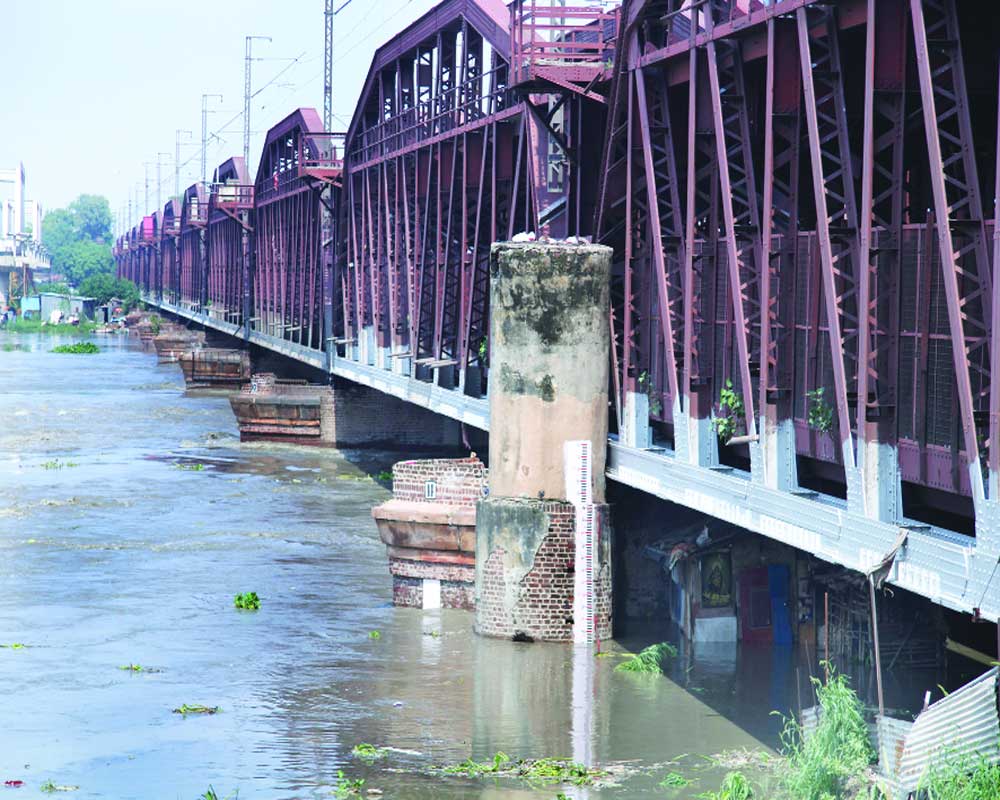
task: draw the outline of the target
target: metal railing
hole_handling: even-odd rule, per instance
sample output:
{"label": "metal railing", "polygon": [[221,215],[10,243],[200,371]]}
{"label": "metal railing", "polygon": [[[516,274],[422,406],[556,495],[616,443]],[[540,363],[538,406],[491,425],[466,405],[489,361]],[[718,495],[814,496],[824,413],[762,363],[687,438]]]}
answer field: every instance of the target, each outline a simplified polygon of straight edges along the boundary
{"label": "metal railing", "polygon": [[529,82],[555,69],[571,82],[592,78],[611,65],[618,22],[619,8],[605,10],[603,2],[581,5],[563,5],[557,0],[518,0],[510,5],[511,23],[512,79],[513,84]]}
{"label": "metal railing", "polygon": [[300,177],[307,175],[335,175],[343,169],[345,150],[346,133],[340,132],[326,132],[322,133],[311,133],[300,136],[298,144],[298,171]]}
{"label": "metal railing", "polygon": [[246,184],[227,183],[214,183],[211,187],[211,205],[217,208],[229,210],[244,210],[254,207],[254,186]]}

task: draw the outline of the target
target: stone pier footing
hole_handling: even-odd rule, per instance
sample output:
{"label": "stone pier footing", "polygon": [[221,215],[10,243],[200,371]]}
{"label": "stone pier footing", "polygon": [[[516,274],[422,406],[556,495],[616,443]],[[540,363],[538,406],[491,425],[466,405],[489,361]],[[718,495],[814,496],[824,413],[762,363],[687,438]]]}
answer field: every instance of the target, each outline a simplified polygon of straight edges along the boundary
{"label": "stone pier footing", "polygon": [[393,577],[393,597],[395,605],[428,608],[444,607],[472,610],[474,605],[476,521],[476,502],[483,497],[488,471],[474,453],[470,458],[414,460],[399,462],[393,466],[393,498],[372,510],[382,541],[386,544],[390,571]]}
{"label": "stone pier footing", "polygon": [[335,378],[332,385],[308,384],[304,382],[284,382],[271,373],[257,373],[239,394],[230,395],[230,402],[239,424],[241,441],[267,440],[330,447],[382,447],[386,449],[436,448],[457,445],[460,441],[460,428],[458,423],[373,389]]}
{"label": "stone pier footing", "polygon": [[252,379],[250,354],[244,350],[221,348],[192,349],[181,354],[178,360],[182,369],[187,387],[192,388],[239,390]]}

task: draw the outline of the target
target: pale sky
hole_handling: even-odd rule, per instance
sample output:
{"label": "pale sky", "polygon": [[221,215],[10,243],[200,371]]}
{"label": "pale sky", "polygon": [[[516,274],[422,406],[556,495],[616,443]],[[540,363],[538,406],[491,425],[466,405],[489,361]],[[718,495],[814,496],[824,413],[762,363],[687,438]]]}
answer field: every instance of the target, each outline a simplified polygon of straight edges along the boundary
{"label": "pale sky", "polygon": [[[251,103],[251,162],[257,164],[265,130],[299,106],[312,106],[322,115],[324,0],[163,0],[154,3],[131,0],[0,0],[0,170],[24,162],[28,197],[41,202],[46,210],[64,206],[82,192],[107,196],[116,217],[131,195],[144,204],[144,162],[150,162],[150,213],[156,206],[156,159],[162,160],[162,199],[164,203],[174,189],[175,130],[190,130],[191,138],[182,133],[181,191],[200,177],[201,94],[222,93],[224,101],[210,100],[209,131],[219,131],[208,147],[208,172],[232,155],[242,155],[245,35],[271,36],[273,42],[254,41],[254,58],[252,73],[255,92],[274,79]],[[353,0],[334,19],[334,128],[345,130],[375,49],[436,4],[437,0]],[[10,187],[0,184],[0,198],[10,195]]]}

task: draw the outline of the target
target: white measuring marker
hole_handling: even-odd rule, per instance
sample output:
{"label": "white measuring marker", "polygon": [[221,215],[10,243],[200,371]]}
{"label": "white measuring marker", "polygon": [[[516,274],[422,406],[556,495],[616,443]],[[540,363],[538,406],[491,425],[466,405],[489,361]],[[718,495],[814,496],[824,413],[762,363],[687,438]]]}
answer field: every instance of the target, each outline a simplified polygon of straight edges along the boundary
{"label": "white measuring marker", "polygon": [[594,643],[596,636],[595,621],[594,551],[598,534],[592,497],[592,443],[588,440],[572,440],[564,443],[564,454],[566,497],[575,507],[575,557],[574,564],[573,637],[575,643]]}

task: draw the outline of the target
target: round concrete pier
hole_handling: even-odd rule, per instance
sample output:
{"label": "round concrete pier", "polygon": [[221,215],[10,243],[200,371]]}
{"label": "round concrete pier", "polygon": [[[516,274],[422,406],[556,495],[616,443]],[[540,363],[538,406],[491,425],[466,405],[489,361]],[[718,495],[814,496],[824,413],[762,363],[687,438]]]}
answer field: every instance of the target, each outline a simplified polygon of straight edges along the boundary
{"label": "round concrete pier", "polygon": [[609,342],[608,312],[611,248],[600,246],[536,242],[494,244],[491,256],[490,405],[490,496],[478,505],[476,523],[476,629],[480,634],[519,640],[588,641],[611,636],[610,528],[604,497],[604,475],[608,416]]}

